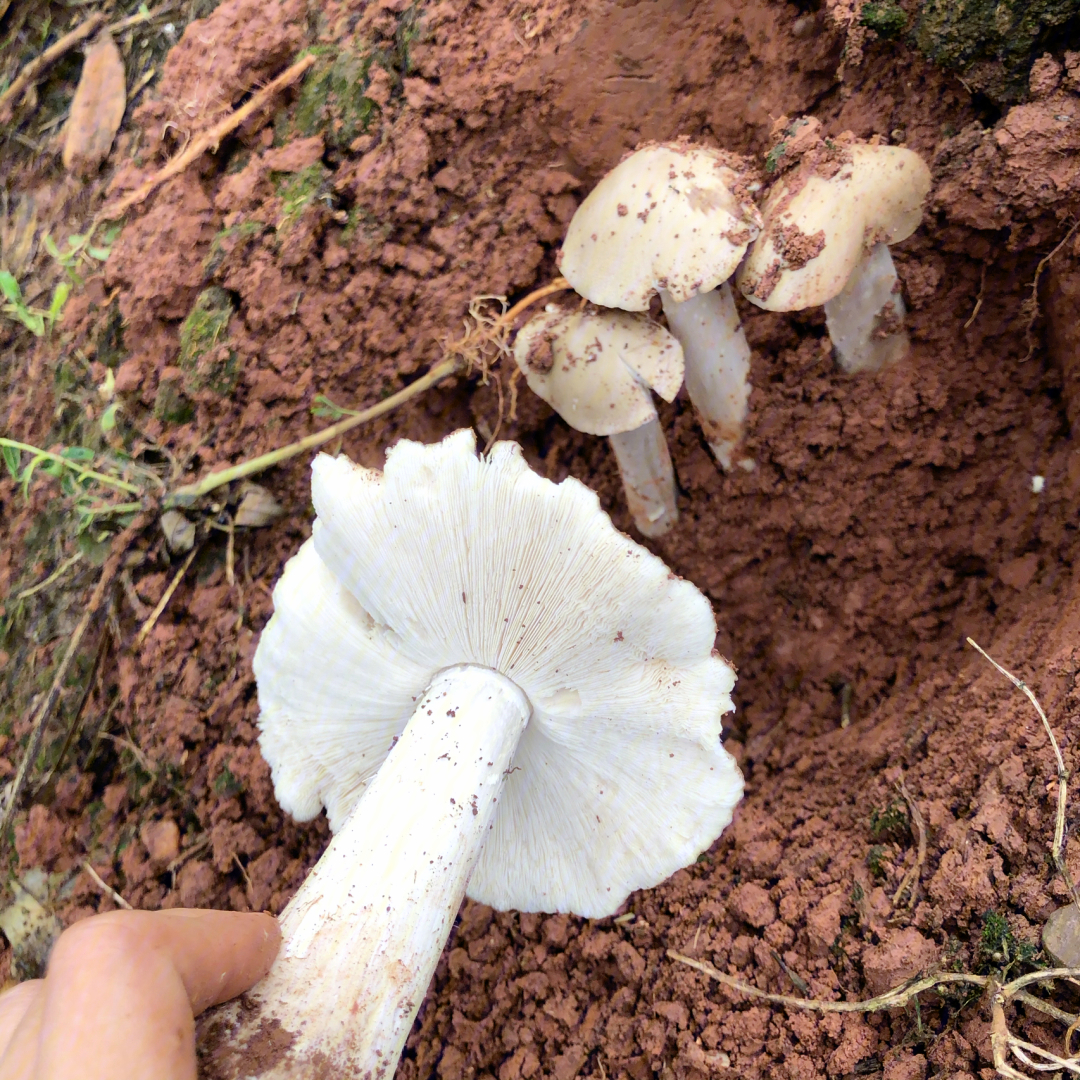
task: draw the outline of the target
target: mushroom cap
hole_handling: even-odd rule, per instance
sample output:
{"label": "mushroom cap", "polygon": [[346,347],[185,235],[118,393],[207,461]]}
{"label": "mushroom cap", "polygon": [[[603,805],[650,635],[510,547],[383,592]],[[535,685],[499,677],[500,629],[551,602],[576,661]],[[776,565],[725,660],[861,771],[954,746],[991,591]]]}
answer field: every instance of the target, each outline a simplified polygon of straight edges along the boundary
{"label": "mushroom cap", "polygon": [[434,446],[402,441],[389,451],[383,473],[320,454],[313,464],[314,535],[287,564],[274,592],[275,613],[263,633],[254,661],[261,709],[260,740],[281,806],[303,821],[326,805],[332,829],[340,828],[436,672],[456,664],[479,664],[503,673],[527,695],[533,708],[467,895],[500,909],[568,911],[595,918],[614,912],[631,890],[654,885],[694,859],[727,826],[743,788],[739,770],[720,742],[722,714],[730,710],[735,671],[713,651],[715,624],[709,601],[656,557],[614,529],[593,492],[572,478],[555,485],[530,471],[516,444],[503,442],[478,459],[472,430],[461,430]]}
{"label": "mushroom cap", "polygon": [[643,316],[610,310],[569,312],[548,309],[534,317],[518,332],[513,355],[531,390],[553,407],[574,429],[593,435],[609,435],[637,429],[657,416],[649,387],[667,401],[675,399],[684,377],[683,351],[677,339],[662,327]]}
{"label": "mushroom cap", "polygon": [[912,150],[893,146],[855,145],[845,148],[844,161],[829,161],[830,168],[822,171],[822,158],[811,156],[774,186],[763,204],[765,225],[739,270],[736,280],[741,291],[757,306],[774,311],[800,310],[825,303],[841,292],[856,265],[876,243],[893,244],[909,237],[918,227],[932,178],[924,160]]}
{"label": "mushroom cap", "polygon": [[649,144],[633,152],[602,178],[573,215],[560,256],[560,270],[576,291],[597,305],[631,311],[647,311],[652,296],[663,288],[679,303],[699,293],[710,291],[733,274],[747,247],[761,229],[761,217],[743,183],[744,162],[734,155],[684,142]]}

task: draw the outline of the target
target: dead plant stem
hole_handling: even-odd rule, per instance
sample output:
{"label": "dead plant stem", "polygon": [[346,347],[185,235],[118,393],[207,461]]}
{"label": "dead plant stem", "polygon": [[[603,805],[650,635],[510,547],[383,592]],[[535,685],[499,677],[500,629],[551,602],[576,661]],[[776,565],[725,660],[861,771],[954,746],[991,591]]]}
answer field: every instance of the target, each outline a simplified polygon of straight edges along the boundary
{"label": "dead plant stem", "polygon": [[917,836],[917,853],[914,865],[907,871],[892,898],[892,907],[896,907],[906,891],[910,890],[906,906],[910,909],[914,908],[917,898],[920,874],[927,856],[927,834],[924,820],[917,804],[906,787],[904,781],[900,780],[897,785],[897,790],[904,799],[908,807],[912,823],[915,827]]}
{"label": "dead plant stem", "polygon": [[1023,692],[1032,704],[1041,720],[1051,745],[1056,760],[1058,781],[1057,806],[1052,852],[1053,859],[1074,903],[1080,912],[1080,894],[1073,880],[1063,857],[1064,831],[1066,817],[1068,772],[1061,751],[1046,714],[1034,694],[1026,684],[998,663],[969,636],[966,641],[1015,686]]}
{"label": "dead plant stem", "polygon": [[1056,978],[1073,978],[1080,974],[1080,969],[1062,968],[1031,972],[1001,987],[992,977],[963,972],[940,972],[911,981],[874,998],[853,1002],[834,1002],[769,993],[720,971],[706,961],[699,961],[669,948],[668,957],[695,969],[736,991],[757,999],[814,1012],[863,1013],[903,1007],[927,990],[946,984],[966,984],[984,989],[997,987],[1004,995],[1005,1002],[1018,1001],[1067,1024],[1078,1018],[1027,993],[1023,988],[1034,983],[1048,982]]}
{"label": "dead plant stem", "polygon": [[975,304],[971,313],[964,325],[965,330],[971,327],[978,315],[983,304],[987,270],[987,264],[984,260],[982,264],[980,279],[980,285]]}
{"label": "dead plant stem", "polygon": [[238,128],[247,119],[266,105],[274,95],[300,78],[316,61],[315,55],[308,55],[292,65],[255,94],[241,107],[207,130],[194,137],[183,151],[170,160],[167,164],[137,188],[114,203],[105,207],[95,216],[94,224],[107,220],[115,220],[123,216],[128,210],[142,202],[162,184],[183,172],[208,150],[216,150],[221,141]]}
{"label": "dead plant stem", "polygon": [[967,973],[940,972],[903,985],[871,999],[853,1002],[834,1002],[768,993],[722,972],[706,961],[698,961],[669,948],[668,957],[695,969],[739,992],[764,1001],[821,1013],[863,1013],[903,1007],[920,993],[948,983],[960,983],[985,988],[990,978]]}
{"label": "dead plant stem", "polygon": [[67,646],[55,672],[53,679],[30,724],[30,733],[26,749],[8,791],[0,821],[0,846],[5,842],[29,776],[40,752],[48,720],[64,686],[68,672],[89,626],[99,610],[109,588],[119,569],[124,555],[131,541],[140,533],[147,523],[146,515],[140,515],[125,530],[114,537],[110,553],[103,566],[101,573],[80,619],[68,641]]}
{"label": "dead plant stem", "polygon": [[106,21],[106,16],[99,12],[91,16],[23,67],[11,84],[0,96],[0,124],[6,124],[11,120],[15,106],[30,86],[51,66],[79,44],[97,31]]}
{"label": "dead plant stem", "polygon": [[110,635],[107,626],[102,629],[91,669],[78,705],[73,715],[57,758],[47,774],[34,790],[34,797],[44,790],[57,773],[78,731],[90,696],[106,650]]}
{"label": "dead plant stem", "polygon": [[175,6],[173,3],[166,3],[146,14],[138,13],[126,17],[108,25],[104,28],[108,33],[114,36],[132,27],[153,21],[172,11]]}
{"label": "dead plant stem", "polygon": [[133,649],[139,649],[149,634],[153,629],[183,577],[200,549],[200,545],[195,545],[169,584],[158,603],[141,627],[135,639]]}
{"label": "dead plant stem", "polygon": [[122,895],[107,884],[94,869],[87,860],[82,863],[83,868],[103,893],[107,896],[119,907],[125,910],[135,910],[132,906]]}
{"label": "dead plant stem", "polygon": [[1080,220],[1076,220],[1072,225],[1064,237],[1037,265],[1032,284],[1031,296],[1027,303],[1030,307],[1029,317],[1025,329],[1025,337],[1027,345],[1027,352],[1021,362],[1025,362],[1033,356],[1035,349],[1033,330],[1040,313],[1038,301],[1038,291],[1041,274],[1057,254],[1072,237],[1080,225]]}
{"label": "dead plant stem", "polygon": [[17,594],[14,598],[16,602],[26,599],[45,589],[56,581],[71,568],[83,558],[82,553],[78,552],[73,556],[64,562],[45,579]]}
{"label": "dead plant stem", "polygon": [[512,325],[513,320],[523,311],[540,300],[557,292],[568,290],[571,286],[567,279],[560,277],[555,279],[547,285],[533,291],[509,309],[506,313],[499,317],[497,321],[508,327]]}
{"label": "dead plant stem", "polygon": [[209,475],[196,483],[178,488],[164,500],[164,508],[189,506],[199,498],[230,482],[250,476],[305,452],[323,446],[364,423],[382,416],[460,370],[457,360],[449,359],[441,362],[414,383],[374,406],[303,439],[261,456]]}

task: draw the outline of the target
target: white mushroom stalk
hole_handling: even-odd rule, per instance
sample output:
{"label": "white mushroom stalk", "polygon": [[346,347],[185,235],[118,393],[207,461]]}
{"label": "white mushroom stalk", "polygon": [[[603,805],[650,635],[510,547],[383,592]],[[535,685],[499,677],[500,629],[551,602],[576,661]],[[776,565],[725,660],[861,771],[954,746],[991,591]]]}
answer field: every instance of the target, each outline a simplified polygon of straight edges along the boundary
{"label": "white mushroom stalk", "polygon": [[[750,350],[736,310],[730,285],[725,282],[711,291],[701,293],[681,303],[675,302],[666,290],[661,292],[663,307],[670,328],[683,346],[687,391],[698,412],[704,434],[714,455],[725,471],[732,469],[734,453],[742,441],[750,392]],[[742,459],[740,463],[752,469],[753,459]]]}
{"label": "white mushroom stalk", "polygon": [[650,387],[665,400],[673,401],[683,380],[683,352],[676,338],[644,316],[609,310],[562,311],[554,304],[524,325],[515,340],[514,357],[530,388],[553,407],[572,428],[589,434],[609,436],[619,467],[628,504],[639,532],[653,539],[667,533],[678,519],[674,473],[670,455],[650,392]]}
{"label": "white mushroom stalk", "polygon": [[604,176],[578,209],[570,223],[560,259],[560,270],[578,293],[599,305],[630,311],[647,311],[653,296],[659,293],[668,322],[684,351],[687,390],[714,454],[724,469],[729,469],[743,433],[749,394],[749,349],[726,282],[734,273],[750,242],[757,236],[762,222],[751,195],[757,185],[749,178],[746,160],[714,149],[679,141],[641,147]]}
{"label": "white mushroom stalk", "polygon": [[930,184],[929,170],[919,155],[907,148],[854,144],[820,140],[795,168],[772,187],[763,206],[765,224],[761,236],[753,243],[737,276],[738,287],[754,304],[771,311],[799,310],[825,304],[829,331],[842,369],[850,372],[876,369],[905,355],[909,347],[899,283],[887,245],[906,239],[919,225]]}
{"label": "white mushroom stalk", "polygon": [[530,472],[515,444],[501,443],[478,459],[473,434],[464,430],[433,446],[401,442],[389,452],[383,474],[320,454],[314,467],[315,535],[288,564],[274,592],[275,611],[256,652],[262,745],[281,805],[302,821],[326,808],[335,838],[282,917],[284,944],[271,972],[236,1006],[217,1015],[202,1049],[214,1078],[390,1077],[464,894],[501,909],[574,912],[594,918],[613,913],[632,890],[653,885],[694,859],[729,822],[743,785],[737,768],[720,743],[721,715],[730,709],[734,672],[712,649],[716,626],[706,598],[611,526],[593,493],[571,478],[556,486]]}

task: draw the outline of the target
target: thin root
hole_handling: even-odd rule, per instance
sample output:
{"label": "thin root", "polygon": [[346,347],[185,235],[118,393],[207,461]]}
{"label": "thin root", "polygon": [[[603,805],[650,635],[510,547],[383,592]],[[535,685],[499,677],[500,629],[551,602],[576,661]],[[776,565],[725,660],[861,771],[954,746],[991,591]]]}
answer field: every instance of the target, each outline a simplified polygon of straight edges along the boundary
{"label": "thin root", "polygon": [[11,84],[0,96],[0,124],[6,124],[11,120],[15,107],[22,96],[37,79],[51,66],[79,44],[95,33],[106,21],[106,16],[100,12],[91,16],[23,67]]}
{"label": "thin root", "polygon": [[1063,858],[1064,833],[1067,799],[1067,782],[1069,774],[1064,762],[1063,756],[1046,714],[1034,694],[1026,684],[998,663],[969,636],[966,642],[973,647],[1017,688],[1025,694],[1039,715],[1051,745],[1057,763],[1058,796],[1054,835],[1051,852],[1057,869],[1079,911],[1080,907],[1080,894]]}
{"label": "thin root", "polygon": [[1057,254],[1072,237],[1080,225],[1080,220],[1074,222],[1065,236],[1053,249],[1050,253],[1043,257],[1037,265],[1031,288],[1031,293],[1030,297],[1023,306],[1028,311],[1028,319],[1025,329],[1025,338],[1027,345],[1027,352],[1021,362],[1025,362],[1033,356],[1036,346],[1033,331],[1040,314],[1040,310],[1038,302],[1038,291],[1041,274]]}
{"label": "thin root", "polygon": [[95,225],[101,221],[118,219],[133,207],[141,203],[162,184],[183,172],[206,151],[214,149],[249,117],[260,110],[282,89],[299,79],[316,61],[315,55],[309,55],[296,62],[259,91],[244,105],[204,132],[193,138],[183,152],[175,156],[161,169],[136,189],[114,203],[103,208],[95,218]]}
{"label": "thin root", "polygon": [[189,554],[172,580],[158,603],[140,629],[136,637],[133,648],[139,649],[153,629],[183,577],[201,547],[197,544]]}
{"label": "thin root", "polygon": [[891,901],[893,908],[897,907],[906,890],[910,892],[905,906],[909,909],[913,909],[917,901],[920,874],[927,856],[927,836],[925,823],[917,804],[906,787],[904,781],[900,780],[897,785],[898,792],[904,799],[909,809],[911,820],[916,829],[917,841],[917,852],[915,864],[907,871],[894,894]]}
{"label": "thin root", "polygon": [[83,869],[91,878],[102,892],[107,896],[119,907],[126,910],[135,910],[129,902],[118,892],[111,887],[101,878],[88,861],[84,861],[82,864]]}

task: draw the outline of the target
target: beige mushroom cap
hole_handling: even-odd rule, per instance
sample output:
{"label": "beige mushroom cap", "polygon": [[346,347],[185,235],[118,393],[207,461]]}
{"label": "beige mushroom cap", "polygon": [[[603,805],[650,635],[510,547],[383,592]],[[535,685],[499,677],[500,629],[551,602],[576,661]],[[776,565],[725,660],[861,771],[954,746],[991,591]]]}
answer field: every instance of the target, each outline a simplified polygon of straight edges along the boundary
{"label": "beige mushroom cap", "polygon": [[732,275],[761,226],[761,218],[744,185],[742,160],[711,148],[676,142],[647,145],[632,153],[600,180],[572,218],[561,253],[560,270],[577,292],[597,305],[631,311],[647,311],[652,296],[663,288],[679,303],[712,289]]}
{"label": "beige mushroom cap", "polygon": [[684,364],[681,345],[668,331],[645,317],[612,310],[567,312],[551,309],[532,318],[518,334],[513,354],[531,389],[557,411],[574,428],[585,433],[605,436],[634,430],[657,416],[649,388],[668,401],[674,400],[683,380]]}
{"label": "beige mushroom cap", "polygon": [[739,289],[757,306],[774,311],[799,310],[823,304],[840,293],[857,264],[875,243],[893,244],[909,237],[919,225],[931,181],[929,169],[921,157],[910,149],[890,146],[856,145],[844,148],[843,158],[823,168],[819,158],[811,158],[772,188],[763,206],[765,226],[736,276]]}

